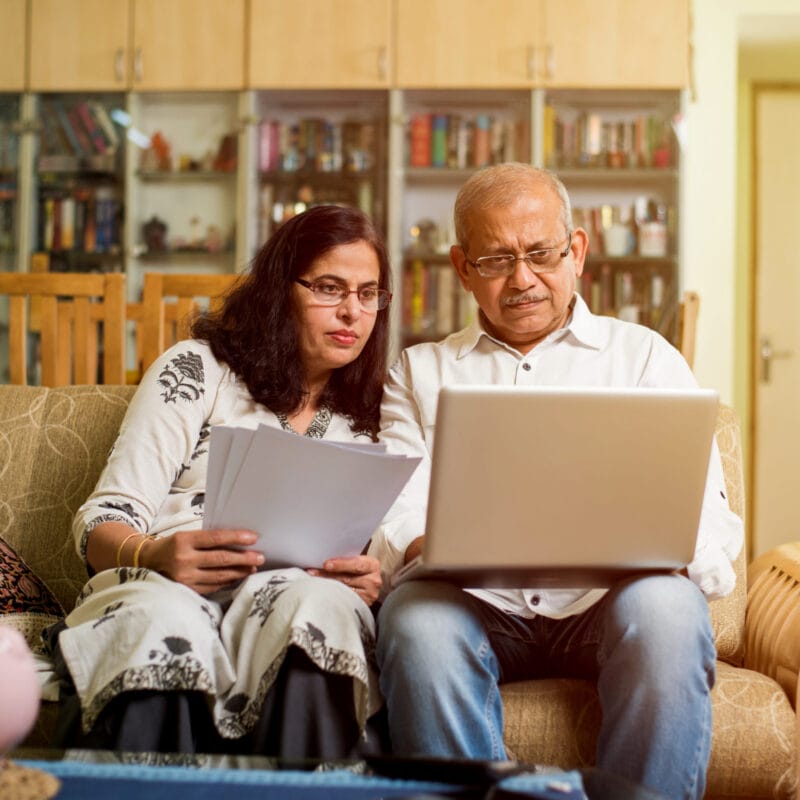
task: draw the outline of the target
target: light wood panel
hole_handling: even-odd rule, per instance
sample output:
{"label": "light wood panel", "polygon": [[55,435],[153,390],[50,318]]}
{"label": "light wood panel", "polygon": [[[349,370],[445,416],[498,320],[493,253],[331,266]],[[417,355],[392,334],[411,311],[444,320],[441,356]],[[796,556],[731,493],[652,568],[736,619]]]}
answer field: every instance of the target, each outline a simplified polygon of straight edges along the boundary
{"label": "light wood panel", "polygon": [[136,90],[239,90],[244,86],[245,0],[134,0],[132,71],[132,88]]}
{"label": "light wood panel", "polygon": [[29,88],[35,91],[122,90],[128,85],[129,0],[31,0],[31,19],[29,63]]}
{"label": "light wood panel", "polygon": [[4,0],[0,5],[0,91],[22,91],[25,86],[26,32],[26,0]]}
{"label": "light wood panel", "polygon": [[389,86],[391,61],[389,0],[251,0],[248,48],[248,85],[254,88],[384,88]]}
{"label": "light wood panel", "polygon": [[680,88],[688,84],[688,33],[689,17],[688,0],[672,0],[655,4],[650,0],[605,0],[601,3],[591,0],[547,0],[543,6],[543,38],[537,81],[551,87],[609,88]]}
{"label": "light wood panel", "polygon": [[427,88],[528,87],[533,85],[538,43],[540,35],[540,0],[496,0],[490,3],[483,0],[403,0],[397,4],[395,33],[396,37],[396,85],[405,88]]}

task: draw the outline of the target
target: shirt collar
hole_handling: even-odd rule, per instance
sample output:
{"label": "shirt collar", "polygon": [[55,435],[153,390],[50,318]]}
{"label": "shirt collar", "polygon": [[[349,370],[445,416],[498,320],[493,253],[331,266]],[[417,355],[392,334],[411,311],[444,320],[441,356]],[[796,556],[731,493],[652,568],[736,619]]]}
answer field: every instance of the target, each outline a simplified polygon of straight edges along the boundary
{"label": "shirt collar", "polygon": [[[601,350],[609,337],[600,319],[590,311],[582,297],[577,293],[573,296],[572,312],[565,327],[551,333],[548,339],[556,341],[570,337],[577,343],[593,349]],[[461,359],[473,351],[478,345],[481,339],[485,338],[519,356],[518,350],[488,334],[482,326],[480,312],[478,312],[468,326],[457,333],[457,358]]]}

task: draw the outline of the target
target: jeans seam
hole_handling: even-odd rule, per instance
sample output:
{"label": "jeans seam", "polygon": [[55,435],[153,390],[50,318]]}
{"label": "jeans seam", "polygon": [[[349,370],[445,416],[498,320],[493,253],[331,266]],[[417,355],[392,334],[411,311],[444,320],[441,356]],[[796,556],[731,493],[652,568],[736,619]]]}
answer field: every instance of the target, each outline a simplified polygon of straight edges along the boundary
{"label": "jeans seam", "polygon": [[[500,691],[496,680],[493,686],[490,686],[486,698],[484,708],[484,714],[490,734],[492,751],[492,757],[496,759],[501,758],[501,749],[498,743],[498,732],[495,727],[492,715],[492,706],[496,693]],[[478,650],[479,659],[486,664],[487,656],[492,654],[493,650],[488,639],[484,638]]]}

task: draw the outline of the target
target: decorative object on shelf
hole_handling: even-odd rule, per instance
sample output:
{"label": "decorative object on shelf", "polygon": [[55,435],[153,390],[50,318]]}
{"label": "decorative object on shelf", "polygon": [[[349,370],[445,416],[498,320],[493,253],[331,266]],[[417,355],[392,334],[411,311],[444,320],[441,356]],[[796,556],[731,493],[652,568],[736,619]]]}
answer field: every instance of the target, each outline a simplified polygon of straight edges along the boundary
{"label": "decorative object on shelf", "polygon": [[148,252],[166,252],[167,248],[167,239],[168,227],[166,223],[154,214],[143,226],[142,230],[145,243]]}
{"label": "decorative object on shelf", "polygon": [[156,131],[152,136],[150,140],[150,147],[143,151],[141,158],[140,167],[144,172],[153,172],[158,171],[171,172],[173,168],[172,150],[171,145],[164,135],[160,131]]}
{"label": "decorative object on shelf", "polygon": [[235,172],[237,165],[237,137],[233,134],[226,134],[221,140],[217,154],[213,161],[212,168],[217,171],[224,172]]}

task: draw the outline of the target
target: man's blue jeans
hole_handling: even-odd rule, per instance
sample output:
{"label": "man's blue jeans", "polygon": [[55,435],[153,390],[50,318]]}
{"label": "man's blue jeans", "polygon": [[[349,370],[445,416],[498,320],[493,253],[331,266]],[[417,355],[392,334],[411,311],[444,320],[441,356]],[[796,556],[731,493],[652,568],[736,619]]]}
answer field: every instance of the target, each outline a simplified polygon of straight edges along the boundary
{"label": "man's blue jeans", "polygon": [[585,613],[559,620],[538,616],[532,619],[506,614],[448,583],[419,581],[405,583],[390,593],[380,612],[377,650],[381,687],[387,702],[392,747],[396,754],[491,759],[505,759],[502,704],[498,683],[536,677],[576,677],[596,679],[602,710],[602,724],[598,741],[597,766],[659,791],[672,798],[699,798],[703,796],[711,739],[710,690],[714,683],[715,650],[707,603],[699,589],[682,575],[647,576],[621,582]]}

